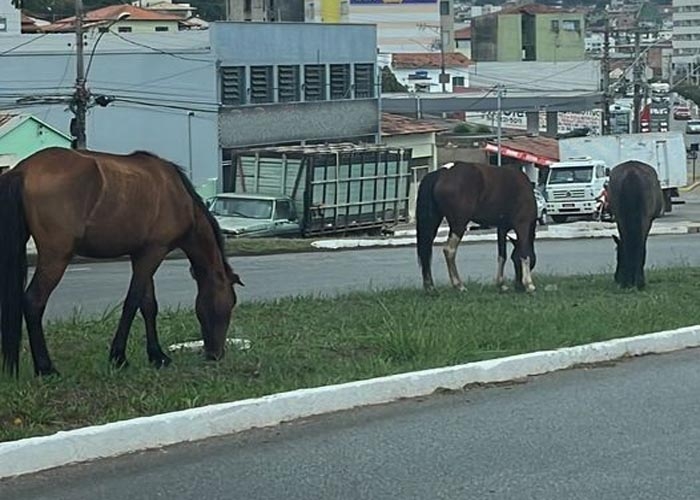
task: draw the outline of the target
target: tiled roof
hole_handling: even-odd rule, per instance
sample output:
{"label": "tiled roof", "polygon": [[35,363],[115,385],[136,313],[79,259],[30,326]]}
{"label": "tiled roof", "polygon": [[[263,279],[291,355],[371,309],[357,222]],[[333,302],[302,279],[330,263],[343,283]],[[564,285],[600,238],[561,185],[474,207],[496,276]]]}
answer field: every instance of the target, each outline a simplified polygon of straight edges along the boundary
{"label": "tiled roof", "polygon": [[465,27],[455,31],[454,36],[455,40],[467,40],[471,39],[471,28],[472,27],[469,26]]}
{"label": "tiled roof", "polygon": [[422,120],[391,113],[382,113],[382,135],[389,136],[428,133],[449,130],[449,127],[440,125],[427,120]]}
{"label": "tiled roof", "polygon": [[[555,161],[559,161],[559,145],[557,139],[541,136],[516,136],[500,141],[503,147],[549,159]],[[495,141],[488,141],[495,145]]]}
{"label": "tiled roof", "polygon": [[[89,24],[107,21],[112,21],[116,19],[121,15],[128,14],[128,17],[124,20],[129,22],[136,21],[181,21],[181,17],[176,15],[160,13],[152,10],[140,8],[135,6],[123,4],[112,5],[84,13],[84,23]],[[75,25],[75,16],[71,16],[57,21],[50,25],[42,27],[42,31],[59,31],[71,28]]]}
{"label": "tiled roof", "polygon": [[[392,55],[392,65],[394,68],[407,69],[416,69],[441,68],[441,53],[396,53]],[[462,53],[454,52],[454,53],[444,53],[444,61],[446,67],[467,67],[471,64],[471,60]]]}
{"label": "tiled roof", "polygon": [[0,114],[0,128],[18,115],[8,114]]}
{"label": "tiled roof", "polygon": [[563,13],[582,13],[582,11],[578,9],[571,9],[559,8],[552,6],[535,3],[530,3],[530,4],[510,6],[486,15],[493,16],[493,15],[514,14],[524,13],[533,15],[538,14]]}

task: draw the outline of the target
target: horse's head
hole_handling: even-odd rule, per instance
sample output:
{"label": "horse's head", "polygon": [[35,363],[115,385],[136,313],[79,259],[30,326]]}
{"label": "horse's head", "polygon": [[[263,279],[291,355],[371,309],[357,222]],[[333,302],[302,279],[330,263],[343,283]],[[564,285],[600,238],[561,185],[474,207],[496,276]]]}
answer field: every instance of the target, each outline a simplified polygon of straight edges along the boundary
{"label": "horse's head", "polygon": [[235,290],[235,285],[245,286],[238,275],[233,270],[224,258],[223,269],[216,270],[210,269],[196,271],[190,266],[190,273],[197,282],[199,291],[197,297],[195,307],[197,317],[200,323],[205,355],[208,360],[220,360],[224,354],[227,335],[233,309],[238,301]]}

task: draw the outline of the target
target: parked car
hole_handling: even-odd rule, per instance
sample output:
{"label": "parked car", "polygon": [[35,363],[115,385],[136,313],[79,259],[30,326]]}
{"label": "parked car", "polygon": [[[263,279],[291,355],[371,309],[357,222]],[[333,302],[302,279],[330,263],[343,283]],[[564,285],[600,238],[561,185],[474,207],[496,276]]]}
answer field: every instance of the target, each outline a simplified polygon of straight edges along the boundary
{"label": "parked car", "polygon": [[283,195],[276,196],[272,195],[225,193],[220,193],[209,200],[209,210],[215,217],[224,235],[231,237],[245,237],[249,238],[262,237],[292,237],[300,235],[301,230],[294,205],[291,199]]}
{"label": "parked car", "polygon": [[673,116],[675,120],[690,120],[691,116],[690,109],[686,106],[678,106],[674,109]]}
{"label": "parked car", "polygon": [[546,200],[542,193],[538,188],[534,188],[534,192],[537,205],[537,218],[540,225],[546,225],[547,219]]}

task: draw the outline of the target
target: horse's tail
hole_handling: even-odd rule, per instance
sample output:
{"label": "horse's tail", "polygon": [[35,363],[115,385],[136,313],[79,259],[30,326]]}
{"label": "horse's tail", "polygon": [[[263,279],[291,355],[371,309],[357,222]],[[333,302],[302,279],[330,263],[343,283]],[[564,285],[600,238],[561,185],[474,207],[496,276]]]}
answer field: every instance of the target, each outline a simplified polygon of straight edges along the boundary
{"label": "horse's tail", "polygon": [[4,371],[18,376],[23,312],[23,298],[27,275],[27,262],[26,245],[29,234],[24,212],[23,199],[23,176],[17,172],[11,171],[0,175],[0,346],[2,351]]}
{"label": "horse's tail", "polygon": [[434,199],[434,187],[442,172],[442,169],[438,169],[425,175],[420,183],[417,196],[416,209],[417,251],[420,264],[422,269],[428,269],[431,263],[433,242],[437,234],[438,229],[443,217]]}

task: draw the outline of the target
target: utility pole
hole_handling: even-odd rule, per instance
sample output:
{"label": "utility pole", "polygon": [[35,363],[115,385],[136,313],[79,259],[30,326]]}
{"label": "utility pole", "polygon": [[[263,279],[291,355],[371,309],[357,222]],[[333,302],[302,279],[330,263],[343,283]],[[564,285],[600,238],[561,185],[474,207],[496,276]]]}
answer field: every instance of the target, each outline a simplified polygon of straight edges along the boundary
{"label": "utility pole", "polygon": [[497,151],[497,166],[502,167],[501,141],[502,131],[502,104],[503,86],[499,83],[497,86]]}
{"label": "utility pole", "polygon": [[83,4],[82,0],[75,0],[75,14],[76,22],[75,26],[76,42],[76,75],[75,90],[72,105],[72,109],[75,115],[74,124],[71,128],[71,132],[75,138],[75,149],[84,149],[86,146],[86,117],[87,105],[89,96],[86,87],[83,55],[84,57],[83,25]]}
{"label": "utility pole", "polygon": [[609,57],[610,41],[610,28],[609,19],[606,12],[604,35],[603,51],[602,66],[603,101],[602,124],[602,135],[610,135],[610,106],[611,102],[610,81],[609,77],[610,73],[610,61]]}
{"label": "utility pole", "polygon": [[442,93],[446,93],[446,79],[447,81],[445,70],[445,64],[444,43],[444,39],[443,32],[442,21],[441,21],[439,33],[440,39],[440,50],[441,66],[441,70],[440,81],[442,85]]}
{"label": "utility pole", "polygon": [[640,112],[642,96],[641,95],[641,85],[642,67],[640,59],[640,31],[638,28],[635,32],[635,49],[634,56],[635,56],[633,68],[634,84],[634,95],[633,99],[634,109],[634,132],[639,134],[641,130],[640,121]]}

